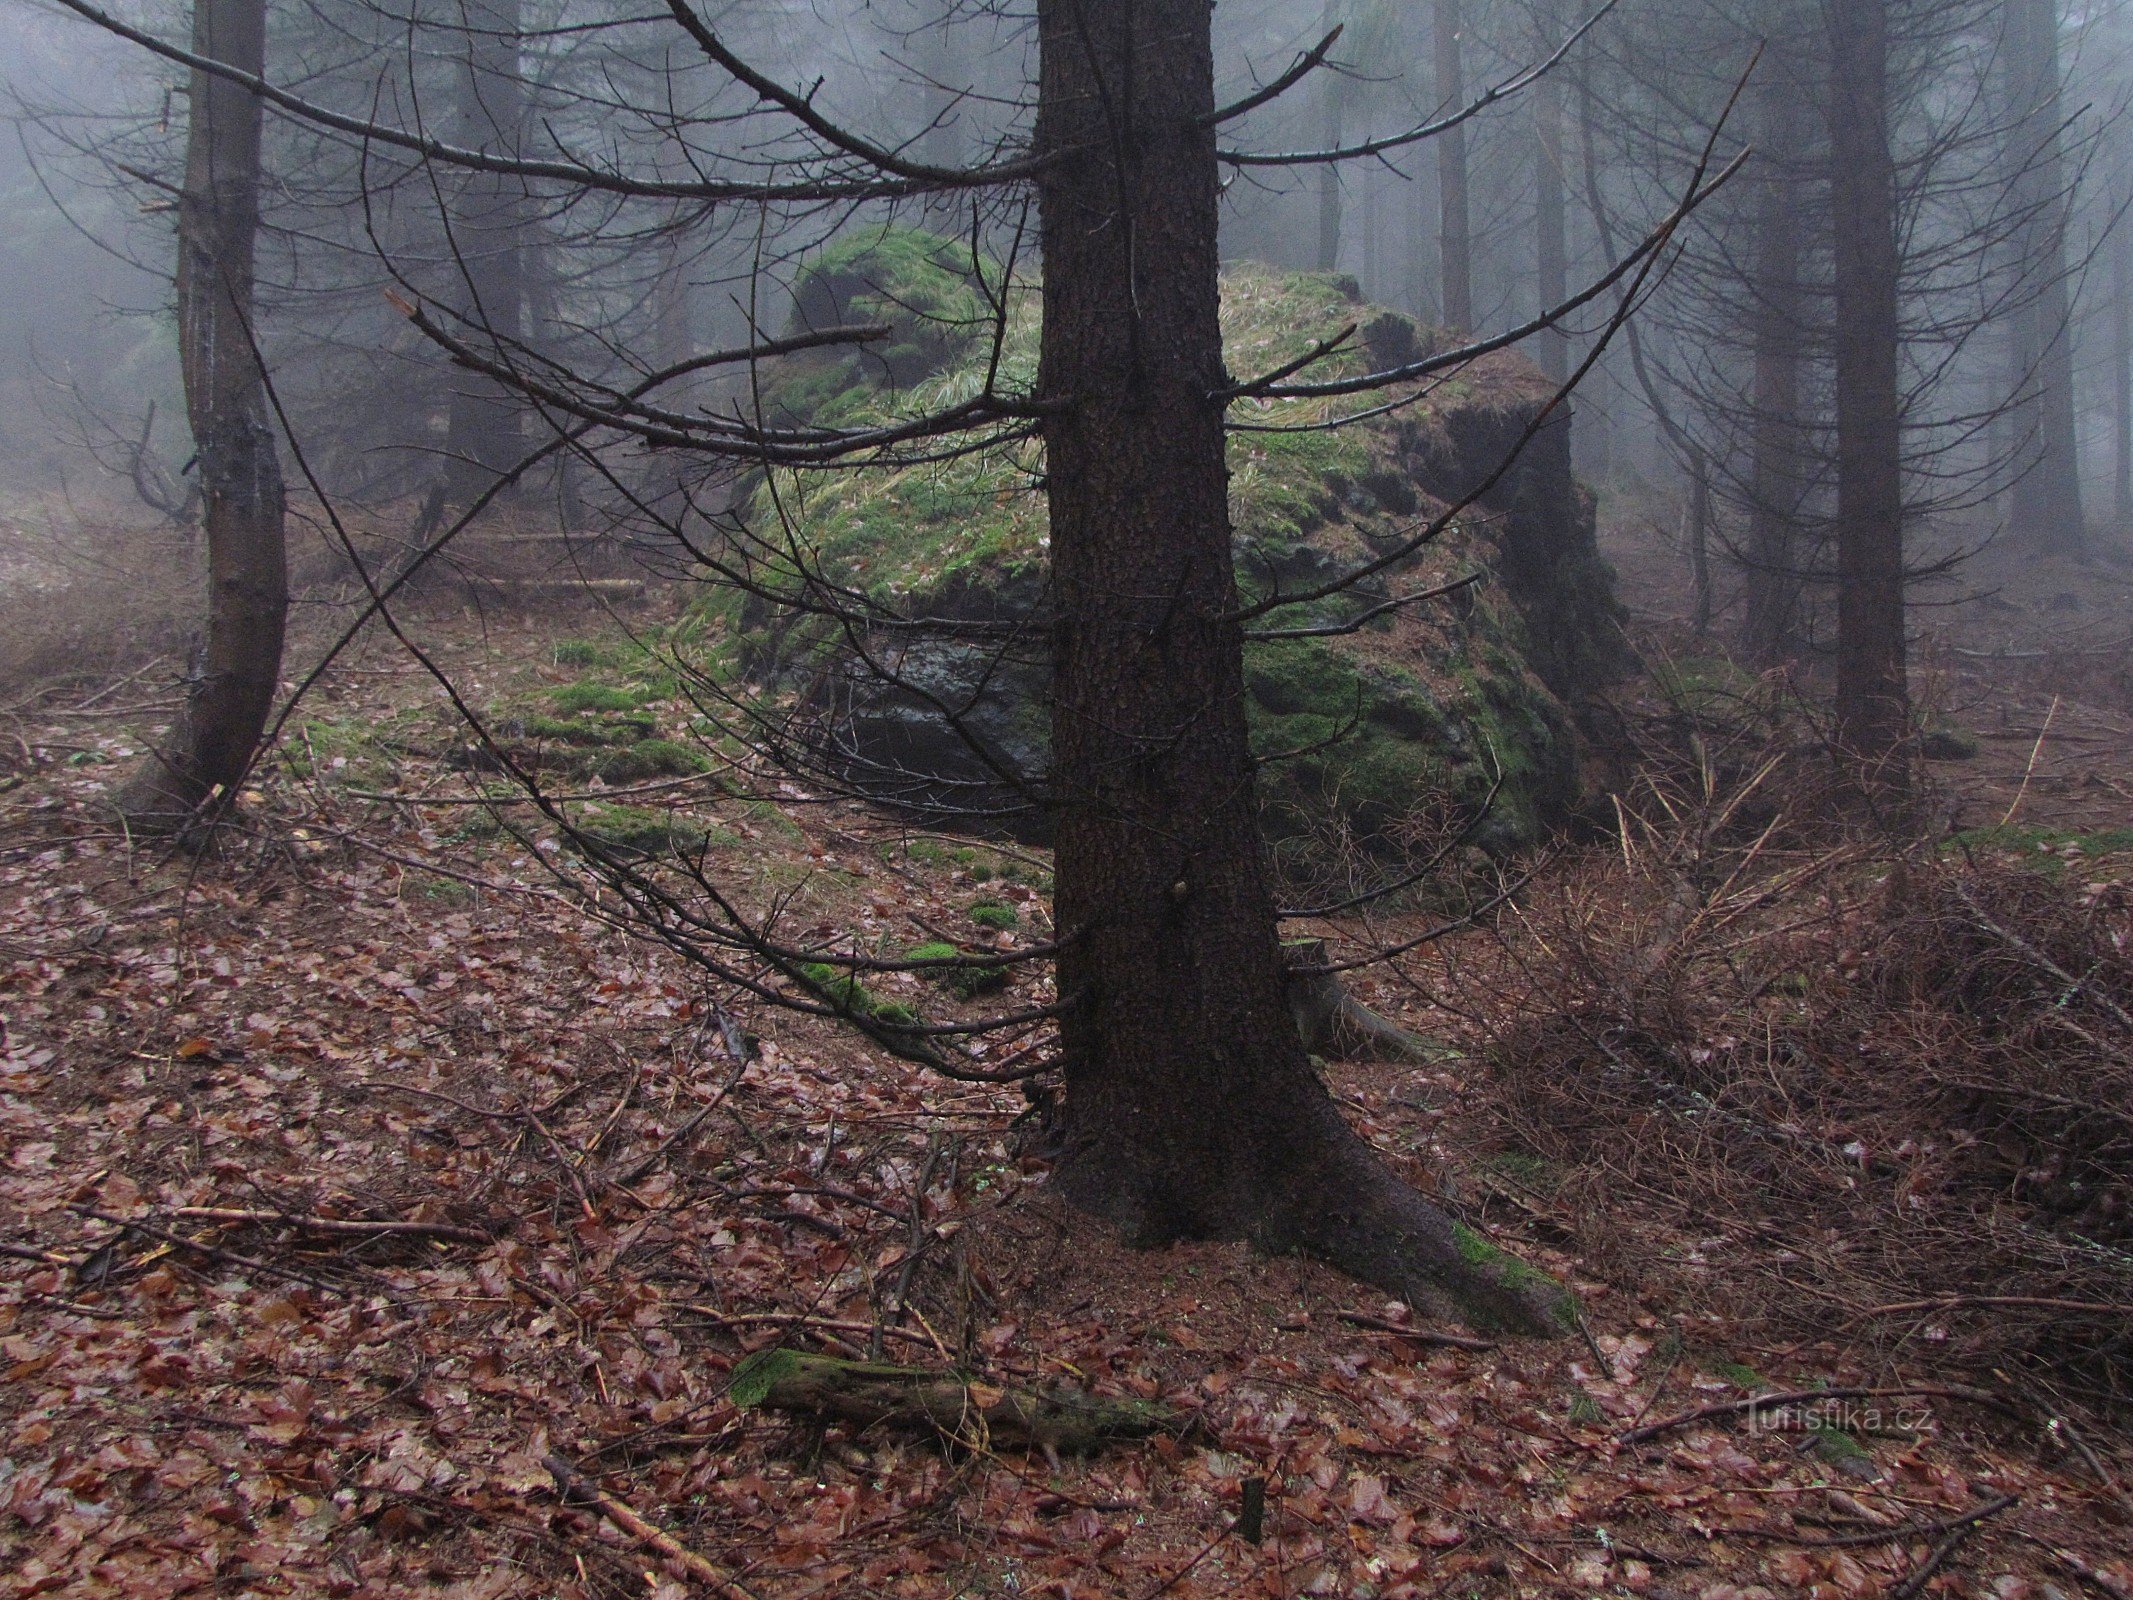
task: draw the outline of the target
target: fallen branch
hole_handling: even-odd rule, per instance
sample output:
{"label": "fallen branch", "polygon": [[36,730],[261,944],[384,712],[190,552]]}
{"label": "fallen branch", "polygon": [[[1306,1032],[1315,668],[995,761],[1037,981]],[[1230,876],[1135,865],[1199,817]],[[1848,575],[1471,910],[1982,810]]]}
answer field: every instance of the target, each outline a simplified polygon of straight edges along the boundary
{"label": "fallen branch", "polygon": [[2077,1577],[2119,1600],[2133,1600],[2133,1586],[2098,1567],[2077,1553],[2050,1543],[2034,1535],[2022,1535],[2040,1545],[2058,1562]]}
{"label": "fallen branch", "polygon": [[365,1238],[398,1235],[422,1236],[484,1246],[494,1243],[490,1235],[474,1229],[440,1223],[329,1218],[252,1209],[213,1207],[177,1207],[171,1215],[183,1218],[237,1224],[264,1224],[289,1226],[315,1232]]}
{"label": "fallen branch", "polygon": [[349,1289],[316,1275],[203,1243],[135,1219],[130,1219],[89,1207],[77,1205],[68,1207],[78,1215],[111,1224],[156,1240],[162,1243],[251,1271],[306,1284],[337,1295],[349,1295]]}
{"label": "fallen branch", "polygon": [[2015,1505],[2018,1496],[2005,1495],[1967,1511],[1946,1518],[1914,1520],[1851,1534],[1824,1536],[1802,1535],[1795,1529],[1743,1526],[1715,1527],[1711,1535],[1728,1539],[1749,1539],[1788,1544],[1805,1549],[1839,1549],[1903,1542],[1946,1535]]}
{"label": "fallen branch", "polygon": [[956,1372],[840,1359],[781,1349],[754,1354],[734,1369],[728,1396],[739,1409],[766,1408],[836,1419],[862,1427],[885,1424],[927,1428],[946,1440],[984,1447],[1005,1444],[1038,1448],[1050,1459],[1065,1453],[1091,1453],[1111,1441],[1185,1432],[1194,1419],[1152,1402],[1096,1396],[1067,1389],[1039,1391],[1000,1387]]}
{"label": "fallen branch", "polygon": [[758,1600],[753,1594],[738,1583],[730,1572],[693,1550],[640,1516],[624,1503],[606,1494],[561,1456],[548,1455],[542,1463],[556,1483],[559,1496],[565,1500],[581,1500],[597,1508],[610,1522],[728,1600]]}
{"label": "fallen branch", "polygon": [[1942,1539],[1916,1568],[1890,1591],[1890,1600],[1912,1600],[1947,1561],[1959,1545],[1971,1535],[1982,1520],[2014,1505],[2018,1497],[2010,1494],[2000,1496],[1953,1521]]}
{"label": "fallen branch", "polygon": [[1860,1319],[1881,1316],[1969,1307],[2042,1309],[2078,1314],[2093,1314],[2133,1318],[2133,1305],[2031,1297],[1971,1295],[1956,1294],[1871,1307],[1858,1315]]}
{"label": "fallen branch", "polygon": [[1404,1324],[1358,1312],[1338,1311],[1333,1314],[1339,1321],[1361,1328],[1394,1334],[1416,1344],[1445,1347],[1475,1352],[1495,1351],[1499,1346],[1494,1342],[1470,1336],[1415,1328]]}
{"label": "fallen branch", "polygon": [[[723,1313],[705,1305],[685,1304],[680,1308],[710,1318],[712,1325],[724,1329],[764,1326],[860,1336],[870,1339],[877,1331],[874,1324],[816,1317],[795,1313]],[[883,1337],[933,1347],[933,1341],[924,1334],[894,1326],[882,1326],[879,1331]]]}

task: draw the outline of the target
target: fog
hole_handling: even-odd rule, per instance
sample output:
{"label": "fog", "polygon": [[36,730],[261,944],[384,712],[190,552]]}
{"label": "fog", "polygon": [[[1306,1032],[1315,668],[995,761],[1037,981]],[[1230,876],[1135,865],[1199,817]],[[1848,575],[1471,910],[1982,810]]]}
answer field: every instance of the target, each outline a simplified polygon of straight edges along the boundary
{"label": "fog", "polygon": [[[1714,164],[1753,149],[1739,177],[1687,219],[1629,326],[1602,337],[1617,297],[1602,293],[1524,347],[1551,374],[1603,344],[1575,397],[1577,458],[1612,527],[1670,528],[1680,573],[1702,572],[1698,613],[1764,633],[1752,652],[1768,661],[1827,632],[1835,408],[1827,142],[1814,111],[1828,68],[1813,6],[1753,7],[1730,0],[1624,0],[1536,78],[1586,16],[1554,0],[1228,2],[1216,16],[1218,99],[1251,95],[1339,26],[1331,62],[1224,130],[1259,153],[1364,145],[1487,101],[1446,134],[1338,165],[1227,167],[1221,219],[1224,258],[1346,274],[1363,300],[1484,336],[1517,326],[1594,281],[1675,203],[1707,141]],[[2116,551],[2133,516],[2126,369],[2127,23],[2114,6],[2057,8],[2040,58],[2021,3],[1895,4],[1889,137],[1900,171],[1907,536],[1924,583],[1958,549]],[[586,375],[624,372],[783,326],[795,272],[831,241],[896,218],[1039,259],[1023,199],[777,208],[651,202],[536,185],[500,199],[462,173],[277,112],[268,116],[256,293],[278,400],[329,491],[370,507],[422,495],[465,441],[467,382],[390,307],[388,290],[456,308],[499,295],[534,348]],[[0,477],[21,504],[80,498],[124,515],[160,516],[134,491],[135,444],[154,404],[149,476],[170,481],[189,456],[171,320],[174,202],[187,125],[184,71],[42,0],[10,0],[0,17],[14,135],[0,153],[8,294],[0,305]],[[537,154],[562,149],[638,174],[751,173],[801,159],[801,141],[666,28],[584,0],[334,6],[283,0],[269,17],[269,77],[343,114]],[[722,37],[837,123],[939,163],[1006,159],[1031,130],[1033,31],[1021,7],[746,0],[715,9]],[[1789,465],[1772,478],[1773,315],[1787,325]],[[1791,235],[1790,283],[1774,291],[1765,268],[1770,206]],[[507,81],[520,125],[500,130],[484,95]],[[126,14],[175,38],[180,8]],[[518,39],[508,54],[466,63],[505,28]],[[1791,569],[1778,598],[1755,592],[1774,566]],[[473,213],[506,205],[508,227]]]}

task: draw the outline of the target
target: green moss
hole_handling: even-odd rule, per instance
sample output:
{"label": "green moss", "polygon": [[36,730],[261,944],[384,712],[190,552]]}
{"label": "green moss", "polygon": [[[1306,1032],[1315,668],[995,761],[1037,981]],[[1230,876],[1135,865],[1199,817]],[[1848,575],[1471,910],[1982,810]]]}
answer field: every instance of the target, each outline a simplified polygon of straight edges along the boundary
{"label": "green moss", "polygon": [[1453,1239],[1462,1260],[1505,1289],[1518,1294],[1536,1292],[1548,1301],[1551,1316],[1563,1329],[1573,1331],[1580,1325],[1582,1312],[1576,1296],[1554,1278],[1502,1249],[1463,1223],[1453,1223]]}
{"label": "green moss", "polygon": [[1554,1165],[1540,1156],[1522,1152],[1502,1152],[1490,1158],[1487,1164],[1527,1187],[1545,1192],[1553,1190],[1560,1181],[1560,1175]]}
{"label": "green moss", "polygon": [[1816,1420],[1810,1423],[1813,1436],[1813,1447],[1815,1454],[1827,1463],[1841,1467],[1872,1463],[1871,1453],[1842,1428]]}
{"label": "green moss", "polygon": [[557,709],[568,714],[633,712],[639,708],[641,701],[639,694],[610,685],[588,680],[582,680],[553,691],[549,697]]}
{"label": "green moss", "polygon": [[495,728],[504,736],[532,741],[590,747],[634,744],[657,735],[657,722],[645,716],[563,719],[530,714],[525,717],[500,719]]}
{"label": "green moss", "polygon": [[574,820],[579,833],[614,852],[647,857],[671,854],[690,856],[702,850],[709,840],[705,830],[694,822],[669,812],[619,805],[592,805]]}
{"label": "green moss", "polygon": [[[1247,656],[1255,750],[1273,761],[1261,778],[1269,832],[1311,853],[1322,839],[1393,853],[1419,822],[1466,816],[1504,778],[1479,843],[1498,856],[1530,847],[1574,808],[1579,794],[1575,743],[1567,715],[1531,667],[1537,656],[1516,607],[1485,592],[1377,620],[1359,636],[1252,643]],[[779,471],[750,485],[747,514],[775,549],[793,534],[805,562],[886,606],[944,616],[994,619],[1041,612],[1048,541],[1041,444],[1022,440],[941,461],[824,473]],[[811,422],[880,425],[975,394],[993,350],[982,277],[1008,304],[1001,381],[1010,391],[1034,383],[1039,340],[1033,283],[1004,281],[997,263],[972,261],[967,244],[903,229],[865,229],[839,241],[804,271],[796,294],[795,327],[885,320],[895,332],[885,346],[808,353],[779,362],[768,380],[776,405]],[[1493,408],[1519,404],[1517,384],[1478,402],[1463,383],[1442,385],[1400,414],[1333,431],[1314,428],[1348,408],[1326,399],[1243,402],[1237,421],[1306,431],[1234,433],[1228,450],[1240,585],[1248,595],[1307,587],[1355,567],[1412,532],[1426,463],[1446,460],[1446,413],[1464,405],[1500,433]],[[1399,313],[1359,306],[1343,279],[1243,264],[1225,273],[1221,314],[1228,368],[1242,377],[1280,367],[1354,323],[1361,333],[1310,371],[1313,378],[1349,376],[1419,355],[1436,337]],[[823,620],[793,617],[731,588],[709,586],[668,640],[700,672],[769,693],[802,692],[845,641]],[[1491,520],[1477,517],[1383,575],[1388,591],[1440,582],[1493,560]],[[1043,760],[1042,663],[1021,679],[977,673],[1012,701],[1002,745]],[[1376,596],[1337,599],[1277,613],[1276,626],[1341,622]],[[798,582],[771,560],[764,581]],[[991,863],[968,863],[981,882]]]}
{"label": "green moss", "polygon": [[1710,1366],[1708,1370],[1738,1387],[1753,1392],[1771,1388],[1769,1382],[1753,1368],[1745,1364],[1729,1360],[1722,1360]]}
{"label": "green moss", "polygon": [[2103,856],[2133,851],[2133,827],[2086,831],[2039,826],[2015,825],[1973,828],[1950,835],[1946,844],[1959,849],[2007,852],[2019,856],[2074,853],[2084,856]]}
{"label": "green moss", "polygon": [[553,660],[557,666],[580,668],[607,666],[614,664],[613,653],[605,647],[592,641],[580,640],[565,640],[557,643],[553,650]]}
{"label": "green moss", "polygon": [[654,738],[641,740],[603,761],[596,770],[602,781],[611,784],[635,784],[663,777],[680,777],[700,774],[709,769],[710,763],[701,751],[670,740]]}
{"label": "green moss", "polygon": [[[965,964],[931,969],[922,974],[926,981],[934,983],[967,1000],[1005,989],[1008,980],[1006,972],[998,966]],[[953,945],[943,942],[929,942],[905,952],[906,960],[952,962],[961,959],[961,952]]]}
{"label": "green moss", "polygon": [[902,1002],[886,1000],[866,988],[852,972],[819,962],[803,964],[797,974],[806,987],[835,1009],[890,1026],[914,1026],[921,1020],[916,1009]]}
{"label": "green moss", "polygon": [[1012,907],[994,902],[980,902],[971,907],[969,913],[970,919],[979,926],[1000,931],[1010,930],[1018,926],[1020,917]]}

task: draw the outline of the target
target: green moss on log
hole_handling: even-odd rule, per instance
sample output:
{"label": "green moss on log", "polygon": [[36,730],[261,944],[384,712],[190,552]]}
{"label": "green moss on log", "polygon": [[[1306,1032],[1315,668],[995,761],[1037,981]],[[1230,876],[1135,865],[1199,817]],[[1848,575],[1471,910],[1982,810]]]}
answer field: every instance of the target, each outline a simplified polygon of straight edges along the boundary
{"label": "green moss on log", "polygon": [[944,1440],[970,1448],[1035,1447],[1052,1456],[1091,1453],[1113,1442],[1184,1433],[1192,1419],[1151,1401],[1101,1396],[1062,1387],[1039,1390],[1000,1386],[961,1372],[854,1361],[782,1349],[755,1353],[734,1368],[727,1395],[740,1410],[769,1409],[798,1413],[860,1427],[897,1426],[929,1430]]}

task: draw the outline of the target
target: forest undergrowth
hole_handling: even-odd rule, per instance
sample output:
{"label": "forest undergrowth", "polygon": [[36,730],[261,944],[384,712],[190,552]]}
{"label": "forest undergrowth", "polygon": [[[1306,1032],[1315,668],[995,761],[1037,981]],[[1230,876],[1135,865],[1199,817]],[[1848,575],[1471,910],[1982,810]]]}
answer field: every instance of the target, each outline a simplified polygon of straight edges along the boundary
{"label": "forest undergrowth", "polygon": [[[2128,840],[2021,810],[2084,801],[2018,741],[1988,744],[1971,803],[1987,825],[1910,855],[1830,840],[1805,819],[1801,761],[1752,693],[1664,672],[1630,713],[1648,743],[1613,838],[1563,850],[1490,922],[1353,981],[1361,999],[1433,1043],[1428,1062],[1326,1067],[1356,1124],[1465,1220],[1578,1286],[1585,1338],[1504,1345],[1424,1322],[1323,1268],[1212,1243],[1137,1254],[1048,1198],[1019,1090],[951,1083],[710,984],[603,918],[564,849],[469,770],[427,679],[380,645],[328,680],[213,851],[188,857],[134,847],[102,804],[160,708],[93,683],[15,706],[0,775],[0,1120],[0,1593],[291,1595],[1476,1596],[1613,1592],[1687,1596],[2133,1593],[2124,1408]],[[702,852],[759,904],[880,948],[1006,949],[1049,932],[1043,852],[930,835],[853,807],[731,794],[670,751],[688,706],[616,636],[558,643],[550,622],[460,630],[440,659],[619,839]],[[958,1373],[977,1413],[1010,1389],[1159,1403],[1179,1426],[1055,1461],[966,1423],[899,1432],[739,1406],[728,1385],[739,1362],[774,1347]],[[940,1014],[999,1004],[896,973],[880,999]],[[1430,923],[1412,912],[1309,930],[1345,948]],[[2130,782],[2123,745],[2089,752],[2105,784]]]}

